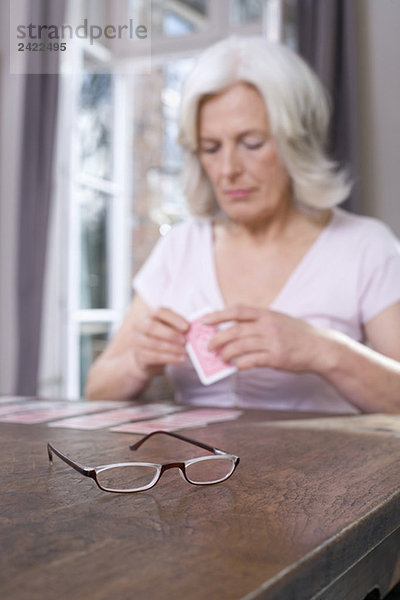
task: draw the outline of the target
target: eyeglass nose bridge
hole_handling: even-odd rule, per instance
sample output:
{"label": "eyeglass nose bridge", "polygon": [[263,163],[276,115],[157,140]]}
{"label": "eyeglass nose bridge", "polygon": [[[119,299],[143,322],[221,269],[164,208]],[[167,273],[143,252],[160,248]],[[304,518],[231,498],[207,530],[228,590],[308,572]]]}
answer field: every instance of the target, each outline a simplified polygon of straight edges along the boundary
{"label": "eyeglass nose bridge", "polygon": [[186,481],[188,481],[185,474],[185,463],[183,462],[174,462],[170,463],[164,464],[161,467],[160,478],[164,472],[170,469],[178,468],[180,472],[182,478]]}

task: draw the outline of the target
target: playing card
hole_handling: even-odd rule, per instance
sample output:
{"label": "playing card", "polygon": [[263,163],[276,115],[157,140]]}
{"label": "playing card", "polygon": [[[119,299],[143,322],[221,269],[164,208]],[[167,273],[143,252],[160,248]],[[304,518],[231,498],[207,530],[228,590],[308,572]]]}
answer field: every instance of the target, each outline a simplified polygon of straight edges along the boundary
{"label": "playing card", "polygon": [[207,347],[210,340],[217,332],[220,327],[207,325],[203,323],[202,319],[205,314],[212,312],[212,309],[206,308],[192,316],[189,330],[187,336],[187,341],[186,348],[190,358],[201,382],[205,385],[209,385],[230,375],[237,370],[235,367],[224,362],[220,357],[218,353],[214,351],[210,352]]}
{"label": "playing card", "polygon": [[29,400],[29,398],[28,397],[8,396],[3,396],[5,397],[0,397],[0,404],[6,404],[23,402],[24,401]]}
{"label": "playing card", "polygon": [[54,421],[47,426],[52,427],[58,427],[74,429],[91,430],[114,426],[125,421],[131,421],[152,418],[156,418],[175,411],[179,411],[181,409],[173,405],[159,404],[149,404],[125,408],[113,411],[81,416]]}
{"label": "playing card", "polygon": [[218,422],[230,420],[238,418],[242,414],[240,410],[231,409],[209,408],[202,408],[182,412],[154,419],[121,425],[112,428],[110,431],[132,433],[148,433],[159,430],[168,431],[185,428],[201,427],[213,422]]}
{"label": "playing card", "polygon": [[44,422],[65,417],[71,417],[77,415],[86,414],[108,410],[119,407],[129,406],[129,403],[125,402],[116,403],[116,402],[95,401],[91,402],[86,401],[82,402],[76,401],[58,401],[38,400],[40,401],[31,400],[18,404],[2,405],[0,408],[0,422],[32,424]]}

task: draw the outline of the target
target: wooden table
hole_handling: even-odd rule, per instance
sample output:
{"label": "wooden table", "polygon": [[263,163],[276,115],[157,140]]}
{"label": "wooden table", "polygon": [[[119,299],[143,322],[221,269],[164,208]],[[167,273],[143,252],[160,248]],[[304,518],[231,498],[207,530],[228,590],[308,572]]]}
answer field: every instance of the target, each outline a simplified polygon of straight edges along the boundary
{"label": "wooden table", "polygon": [[[239,455],[242,460],[235,474],[227,483],[206,488],[192,486],[183,481],[176,470],[168,470],[153,490],[130,495],[107,494],[55,457],[53,467],[48,462],[45,442],[50,441],[83,464],[94,465],[133,459],[127,445],[140,437],[119,433],[50,429],[45,425],[0,424],[0,490],[1,560],[0,597],[5,600],[145,600],[172,599],[211,600],[259,599],[274,600],[360,600],[377,587],[383,597],[400,579],[400,439],[386,434],[287,428],[275,427],[273,420],[290,416],[249,410],[236,422],[217,423],[186,434]],[[178,460],[194,456],[197,450],[167,436],[154,437],[134,457],[152,461]],[[380,598],[376,591],[369,598]]]}

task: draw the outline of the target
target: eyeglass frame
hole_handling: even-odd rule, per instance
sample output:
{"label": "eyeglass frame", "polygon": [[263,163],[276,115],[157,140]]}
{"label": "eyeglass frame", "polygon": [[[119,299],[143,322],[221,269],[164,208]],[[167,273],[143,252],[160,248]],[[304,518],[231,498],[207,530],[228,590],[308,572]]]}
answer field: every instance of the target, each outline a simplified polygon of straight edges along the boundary
{"label": "eyeglass frame", "polygon": [[[165,471],[174,468],[178,468],[184,480],[193,485],[204,486],[215,485],[227,481],[234,473],[240,461],[239,457],[207,444],[182,435],[175,432],[157,430],[146,435],[137,442],[129,446],[130,450],[136,451],[143,443],[156,434],[164,434],[194,445],[211,452],[217,457],[223,457],[231,460],[233,465],[231,472],[225,477],[217,481],[207,482],[195,482],[190,480],[186,474],[186,467],[206,458],[211,460],[215,457],[209,456],[204,456],[198,457],[184,461],[163,463],[131,462],[113,463],[94,467],[84,466],[62,452],[51,443],[47,443],[47,450],[50,463],[53,464],[53,453],[57,455],[64,462],[83,475],[93,479],[99,488],[103,491],[113,493],[135,493],[143,491],[147,491],[156,485]],[[121,490],[117,489],[106,488],[102,486],[97,477],[98,473],[108,469],[134,465],[139,466],[149,466],[157,469],[157,476],[149,484],[138,489]]]}

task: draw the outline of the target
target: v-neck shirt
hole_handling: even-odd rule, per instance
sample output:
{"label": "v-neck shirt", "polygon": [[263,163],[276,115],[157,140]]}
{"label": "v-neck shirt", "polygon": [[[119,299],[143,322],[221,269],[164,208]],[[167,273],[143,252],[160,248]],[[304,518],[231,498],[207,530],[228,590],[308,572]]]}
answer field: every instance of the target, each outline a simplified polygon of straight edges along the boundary
{"label": "v-neck shirt", "polygon": [[[314,240],[309,246],[293,269],[289,276],[269,305],[264,307],[273,310],[279,310],[280,299],[285,296],[287,287],[289,290],[289,295],[292,281],[296,282],[297,274],[307,268],[308,261],[312,260],[314,253],[318,252],[318,245],[323,242],[324,237],[329,233],[330,229],[329,225],[333,217],[333,212],[330,218]],[[213,287],[218,297],[220,306],[224,308],[227,306],[225,301],[219,284],[214,249],[214,233],[212,223],[208,221],[209,225],[207,235],[207,260],[209,263]]]}
{"label": "v-neck shirt", "polygon": [[[363,342],[363,327],[369,320],[400,299],[400,244],[389,229],[376,219],[351,214],[339,208],[334,208],[330,219],[293,270],[269,308],[304,320],[318,326],[339,330],[355,340]],[[225,304],[218,281],[214,255],[213,226],[210,218],[193,217],[171,229],[169,233],[159,240],[149,258],[134,279],[134,288],[151,308],[166,306],[188,319],[195,313],[206,307],[212,310],[222,310]],[[167,372],[175,388],[177,401],[187,404],[254,407],[283,410],[315,410],[327,412],[357,412],[356,408],[340,395],[334,387],[315,373],[295,373],[265,368],[251,369],[238,372],[209,386],[202,385],[189,360],[181,365],[168,367]]]}

